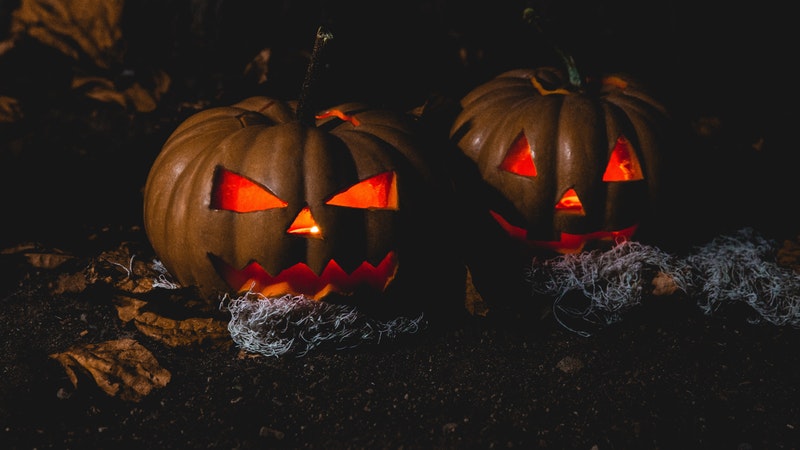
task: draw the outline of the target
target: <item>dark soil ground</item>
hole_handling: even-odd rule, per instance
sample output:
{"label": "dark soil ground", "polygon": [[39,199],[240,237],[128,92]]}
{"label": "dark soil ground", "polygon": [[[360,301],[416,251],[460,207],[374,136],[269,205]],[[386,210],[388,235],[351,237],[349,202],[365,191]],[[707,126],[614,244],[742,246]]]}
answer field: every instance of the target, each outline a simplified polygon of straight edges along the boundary
{"label": "dark soil ground", "polygon": [[[7,449],[90,448],[356,448],[797,449],[800,445],[800,394],[796,388],[800,364],[800,329],[749,322],[755,313],[743,304],[731,304],[708,316],[682,294],[650,296],[613,325],[593,328],[590,337],[579,336],[546,313],[554,299],[539,295],[508,301],[512,311],[486,316],[454,313],[450,322],[436,321],[418,333],[346,349],[320,348],[303,355],[268,357],[243,353],[234,345],[169,345],[119,318],[120,273],[64,290],[63,277],[99,267],[99,255],[124,249],[145,262],[154,257],[141,225],[142,188],[150,165],[174,127],[195,111],[259,93],[293,98],[299,89],[315,29],[324,18],[341,34],[326,100],[367,100],[407,111],[431,98],[457,99],[470,88],[507,68],[552,63],[552,55],[516,26],[518,10],[446,7],[446,2],[407,2],[384,21],[360,21],[355,6],[340,10],[326,3],[291,7],[279,2],[234,2],[141,2],[129,8],[123,25],[128,47],[124,63],[95,73],[123,84],[159,68],[171,74],[172,86],[155,111],[146,113],[91,99],[69,85],[74,74],[90,69],[29,38],[0,54],[0,95],[19,99],[25,118],[0,124],[0,182],[3,230],[0,260],[0,447]],[[789,138],[792,122],[766,90],[788,52],[771,46],[791,42],[772,10],[727,11],[728,22],[718,23],[718,5],[696,6],[691,14],[680,12],[687,6],[669,1],[653,11],[635,7],[636,2],[606,2],[564,20],[567,11],[549,10],[569,46],[594,70],[617,68],[648,78],[674,110],[678,133],[687,140],[678,155],[691,165],[673,195],[672,234],[664,247],[678,254],[743,225],[754,226],[778,242],[797,240],[800,225],[793,211],[798,191]],[[169,383],[134,401],[107,394],[87,375],[80,372],[75,386],[54,356],[71,348],[131,338],[148,350],[171,375]],[[269,82],[259,84],[242,69],[260,49],[273,48]],[[0,2],[3,27],[18,2]],[[526,57],[513,56],[522,41],[531,47]],[[512,307],[523,302],[535,305],[516,312]],[[190,11],[189,3],[212,9]]]}
{"label": "dark soil ground", "polygon": [[[52,281],[55,274],[30,270],[18,274],[22,287],[3,294],[3,328],[2,439],[5,448],[258,448],[649,448],[796,448],[799,438],[800,410],[796,385],[800,336],[798,330],[747,324],[744,310],[704,317],[695,306],[675,297],[650,300],[619,324],[585,338],[545,320],[497,323],[486,319],[462,320],[403,339],[341,351],[320,349],[303,356],[245,357],[234,349],[174,348],[147,337],[119,320],[109,294],[50,295],[38,285]],[[127,402],[100,391],[86,375],[75,389],[58,363],[47,356],[72,346],[130,337],[149,349],[173,377],[166,387],[154,391],[138,402]]]}

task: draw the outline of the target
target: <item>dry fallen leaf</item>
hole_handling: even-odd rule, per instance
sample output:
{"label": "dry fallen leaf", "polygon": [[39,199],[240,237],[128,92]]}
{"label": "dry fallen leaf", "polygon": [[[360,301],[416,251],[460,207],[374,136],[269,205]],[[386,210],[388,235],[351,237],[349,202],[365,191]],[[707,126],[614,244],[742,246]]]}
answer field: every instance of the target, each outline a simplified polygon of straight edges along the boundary
{"label": "dry fallen leaf", "polygon": [[652,294],[656,296],[669,295],[673,294],[678,290],[678,286],[673,278],[667,274],[663,272],[658,272],[651,282],[653,289]]}
{"label": "dry fallen leaf", "polygon": [[68,292],[75,293],[83,292],[87,287],[95,281],[94,279],[89,279],[84,272],[77,272],[79,273],[65,274],[60,274],[51,290],[51,293],[56,295]]}
{"label": "dry fallen leaf", "polygon": [[103,77],[95,76],[75,76],[72,81],[71,88],[83,91],[86,96],[102,102],[119,104],[124,109],[127,105],[127,100],[124,93],[117,91],[112,81]]}
{"label": "dry fallen leaf", "polygon": [[124,91],[125,96],[137,111],[142,112],[151,112],[156,109],[158,102],[164,94],[168,91],[171,84],[171,79],[166,72],[158,70],[152,76],[151,82],[152,88],[143,87],[139,82],[135,82]]}
{"label": "dry fallen leaf", "polygon": [[[88,286],[99,281],[126,293],[135,294],[148,293],[154,289],[154,283],[164,276],[161,272],[157,271],[153,264],[137,259],[123,242],[118,249],[102,253],[79,271],[74,273],[61,273],[51,289],[52,294],[60,294],[66,292],[81,292]],[[27,258],[29,263],[35,267],[42,268],[54,268],[75,257],[56,250],[47,252],[35,247],[20,247],[17,251]],[[15,249],[6,249],[2,253],[10,253]]]}
{"label": "dry fallen leaf", "polygon": [[72,88],[83,92],[86,96],[105,103],[115,103],[124,108],[132,108],[139,112],[151,112],[156,109],[157,105],[163,94],[168,91],[171,81],[169,75],[162,71],[156,71],[151,80],[152,88],[145,88],[137,80],[121,91],[111,80],[96,76],[75,76],[72,81]]}
{"label": "dry fallen leaf", "polygon": [[75,258],[73,255],[70,255],[57,250],[54,250],[50,252],[29,252],[24,254],[27,260],[33,267],[45,269],[53,269],[59,267],[64,263]]}
{"label": "dry fallen leaf", "polygon": [[178,320],[163,316],[151,311],[142,311],[149,303],[141,299],[125,296],[117,296],[116,301],[118,316],[125,323],[132,321],[138,330],[147,336],[173,347],[201,345],[208,343],[215,347],[223,347],[231,345],[232,341],[225,322],[211,318],[190,318]]}
{"label": "dry fallen leaf", "polygon": [[466,285],[465,306],[467,310],[471,315],[484,317],[488,315],[489,309],[486,303],[478,291],[474,286],[469,268],[467,268],[466,279]]}
{"label": "dry fallen leaf", "polygon": [[89,0],[21,0],[18,8],[12,12],[11,35],[26,34],[78,61],[88,58],[98,67],[107,69],[122,59],[121,31],[120,22],[125,1]]}
{"label": "dry fallen leaf", "polygon": [[272,54],[272,48],[264,48],[247,64],[244,70],[244,76],[250,76],[256,79],[257,84],[262,84],[268,81],[269,64]]}
{"label": "dry fallen leaf", "polygon": [[23,117],[22,109],[17,99],[10,97],[0,95],[0,123],[12,123],[20,121]]}
{"label": "dry fallen leaf", "polygon": [[31,250],[36,250],[40,248],[38,244],[31,242],[27,242],[19,244],[10,247],[5,248],[0,250],[0,254],[6,255],[22,253]]}
{"label": "dry fallen leaf", "polygon": [[76,371],[80,371],[91,376],[99,387],[110,396],[119,396],[121,400],[138,402],[153,390],[166,386],[171,378],[171,373],[160,365],[151,352],[132,339],[121,339],[100,343],[73,347],[65,352],[49,355],[63,365],[73,386],[77,389],[78,379]]}
{"label": "dry fallen leaf", "polygon": [[7,255],[17,255],[22,257],[27,263],[36,268],[45,269],[53,269],[59,267],[64,263],[75,258],[74,256],[66,253],[58,249],[44,249],[41,245],[34,243],[24,243],[11,247],[0,250],[0,254]]}
{"label": "dry fallen leaf", "polygon": [[777,263],[781,266],[790,268],[800,274],[800,235],[795,240],[786,239],[778,250],[777,255]]}
{"label": "dry fallen leaf", "polygon": [[130,249],[123,243],[118,249],[104,252],[98,256],[96,263],[98,271],[103,273],[102,281],[122,291],[132,294],[143,294],[152,291],[155,283],[162,274],[156,270],[153,264],[142,259],[137,259],[137,255],[132,253]]}
{"label": "dry fallen leaf", "polygon": [[150,92],[144,88],[137,82],[135,82],[124,91],[125,97],[136,110],[140,112],[150,112],[156,109],[157,105],[157,96],[160,96],[160,93]]}
{"label": "dry fallen leaf", "polygon": [[7,39],[3,41],[0,41],[0,56],[4,55],[6,53],[12,49],[16,46],[16,42],[14,38],[10,38],[12,39]]}

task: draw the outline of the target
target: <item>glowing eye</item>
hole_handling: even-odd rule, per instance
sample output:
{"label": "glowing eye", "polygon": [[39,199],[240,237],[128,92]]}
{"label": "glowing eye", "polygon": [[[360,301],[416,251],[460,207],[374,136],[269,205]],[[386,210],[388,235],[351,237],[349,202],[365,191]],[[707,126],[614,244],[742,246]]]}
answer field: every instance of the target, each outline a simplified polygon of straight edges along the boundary
{"label": "glowing eye", "polygon": [[389,171],[368,178],[333,196],[326,204],[337,206],[366,209],[398,209],[397,178],[395,172]]}
{"label": "glowing eye", "polygon": [[519,175],[533,177],[537,176],[537,171],[533,159],[533,152],[524,133],[520,133],[509,150],[501,164],[499,169]]}
{"label": "glowing eye", "polygon": [[603,176],[603,181],[631,181],[642,180],[644,176],[638,159],[636,153],[631,144],[624,136],[620,136],[612,150],[606,170]]}
{"label": "glowing eye", "polygon": [[286,207],[288,204],[270,192],[264,187],[240,175],[219,167],[214,176],[211,199],[211,208],[239,212],[251,212]]}

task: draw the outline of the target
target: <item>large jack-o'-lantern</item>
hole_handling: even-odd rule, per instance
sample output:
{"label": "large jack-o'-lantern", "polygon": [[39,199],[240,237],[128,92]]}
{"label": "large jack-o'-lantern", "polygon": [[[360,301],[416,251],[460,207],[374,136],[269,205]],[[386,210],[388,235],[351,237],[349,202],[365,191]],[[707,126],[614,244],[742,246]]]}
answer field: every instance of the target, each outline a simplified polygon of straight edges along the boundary
{"label": "large jack-o'-lantern", "polygon": [[576,86],[568,81],[563,72],[554,68],[511,70],[476,88],[461,100],[462,109],[451,127],[451,137],[465,155],[474,162],[489,192],[486,211],[506,234],[534,251],[572,253],[634,237],[642,223],[654,217],[654,209],[658,203],[665,124],[669,121],[665,108],[632,79],[624,75],[607,76]]}
{"label": "large jack-o'-lantern", "polygon": [[166,267],[183,285],[196,286],[209,298],[222,293],[253,291],[269,296],[301,295],[318,300],[345,301],[363,299],[377,303],[390,297],[401,302],[442,301],[437,295],[449,289],[463,289],[463,265],[458,264],[443,222],[451,186],[417,134],[410,116],[357,104],[345,104],[323,111],[309,124],[297,120],[293,104],[264,97],[253,97],[228,107],[217,107],[195,114],[179,126],[168,139],[152,167],[144,190],[144,220],[146,232],[156,253]]}

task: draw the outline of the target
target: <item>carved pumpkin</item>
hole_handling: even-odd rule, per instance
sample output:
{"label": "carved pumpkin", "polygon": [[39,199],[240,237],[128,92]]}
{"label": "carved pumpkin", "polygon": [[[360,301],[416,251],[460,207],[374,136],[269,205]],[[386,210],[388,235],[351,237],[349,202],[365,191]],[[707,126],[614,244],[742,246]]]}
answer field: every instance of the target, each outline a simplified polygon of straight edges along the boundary
{"label": "carved pumpkin", "polygon": [[578,88],[569,83],[562,72],[554,68],[511,70],[470,91],[461,101],[462,108],[452,125],[450,136],[459,148],[476,166],[487,189],[486,211],[507,234],[535,251],[573,253],[621,239],[631,239],[643,223],[653,216],[658,203],[665,126],[668,118],[664,107],[626,75],[616,75],[592,80]]}
{"label": "carved pumpkin", "polygon": [[404,301],[411,302],[423,292],[434,296],[455,286],[463,291],[463,262],[459,268],[443,222],[451,186],[416,135],[411,117],[354,103],[341,105],[316,115],[316,123],[307,124],[296,119],[294,105],[265,97],[253,97],[228,107],[218,107],[199,112],[182,123],[167,140],[152,167],[144,191],[144,225],[150,242],[165,267],[185,286],[197,286],[205,296],[252,290],[272,297],[297,293],[316,300],[357,302],[357,298],[375,300],[408,296]]}

